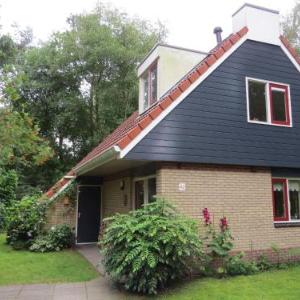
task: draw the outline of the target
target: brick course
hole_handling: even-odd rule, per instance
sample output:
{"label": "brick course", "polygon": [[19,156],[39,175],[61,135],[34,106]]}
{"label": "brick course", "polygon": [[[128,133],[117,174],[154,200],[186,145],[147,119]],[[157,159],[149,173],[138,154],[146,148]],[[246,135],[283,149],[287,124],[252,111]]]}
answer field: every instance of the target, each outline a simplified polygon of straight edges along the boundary
{"label": "brick course", "polygon": [[[271,172],[269,169],[240,167],[226,167],[191,165],[162,165],[157,172],[157,191],[159,196],[162,196],[175,204],[180,211],[202,222],[202,209],[207,207],[213,215],[214,224],[218,225],[219,220],[222,216],[226,216],[229,220],[230,225],[234,237],[235,251],[252,251],[266,249],[270,249],[271,245],[274,244],[281,248],[287,248],[300,247],[300,228],[274,228],[273,221],[272,195],[271,182]],[[186,183],[186,188],[185,192],[180,192],[177,186],[181,183]]]}
{"label": "brick course", "polygon": [[66,200],[66,197],[63,197],[59,199],[54,201],[52,205],[47,209],[47,213],[46,215],[47,217],[46,228],[49,228],[56,225],[61,224],[66,224],[70,226],[71,228],[75,228],[76,224],[76,205],[74,201],[70,200]]}
{"label": "brick course", "polygon": [[[110,216],[118,212],[121,213],[128,213],[132,209],[131,180],[130,176],[129,177],[121,178],[113,180],[104,181],[102,188],[102,210],[103,218]],[[125,185],[124,186],[124,190],[121,190],[120,185],[121,180],[124,180]],[[125,199],[127,196],[127,200]]]}

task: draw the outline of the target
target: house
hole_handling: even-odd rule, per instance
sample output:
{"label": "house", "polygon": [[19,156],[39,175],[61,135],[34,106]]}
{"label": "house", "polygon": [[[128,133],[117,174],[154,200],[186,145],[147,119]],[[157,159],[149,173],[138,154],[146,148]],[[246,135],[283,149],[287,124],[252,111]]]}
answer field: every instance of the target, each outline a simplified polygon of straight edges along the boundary
{"label": "house", "polygon": [[77,243],[88,243],[97,241],[99,226],[102,219],[117,212],[126,213],[154,200],[154,195],[162,196],[175,204],[184,213],[200,221],[203,208],[207,207],[213,214],[215,223],[224,215],[228,217],[235,240],[235,250],[242,250],[248,253],[268,252],[273,243],[285,250],[300,246],[300,59],[285,37],[280,35],[279,12],[246,3],[232,15],[233,33],[223,41],[217,28],[218,45],[208,53],[159,44],[154,47],[138,68],[139,84],[139,110],[135,112],[110,135],[84,158],[53,188],[46,193],[53,200],[75,180],[78,185],[77,211],[65,215],[60,213],[68,204],[66,200],[56,200],[49,217],[52,223],[67,221],[76,228]]}

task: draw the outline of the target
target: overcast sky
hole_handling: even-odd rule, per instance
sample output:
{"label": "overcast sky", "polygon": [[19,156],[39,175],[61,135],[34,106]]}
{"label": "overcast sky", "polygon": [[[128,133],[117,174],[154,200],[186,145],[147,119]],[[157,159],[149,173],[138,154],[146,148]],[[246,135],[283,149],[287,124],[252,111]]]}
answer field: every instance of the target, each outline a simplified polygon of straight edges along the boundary
{"label": "overcast sky", "polygon": [[[168,41],[167,42],[174,45],[207,51],[215,45],[215,38],[212,32],[215,26],[222,26],[224,37],[231,32],[231,16],[246,0],[185,0],[181,1],[175,0],[113,0],[106,1],[132,15],[136,15],[152,21],[161,20],[167,27],[169,31]],[[17,23],[22,27],[28,26],[32,28],[34,35],[37,39],[46,40],[53,31],[61,30],[66,27],[66,19],[71,13],[88,12],[95,6],[97,0],[0,0],[0,23],[3,26],[2,31],[9,31],[11,23]],[[295,3],[295,0],[250,0],[246,2],[278,10],[284,15],[291,11]]]}

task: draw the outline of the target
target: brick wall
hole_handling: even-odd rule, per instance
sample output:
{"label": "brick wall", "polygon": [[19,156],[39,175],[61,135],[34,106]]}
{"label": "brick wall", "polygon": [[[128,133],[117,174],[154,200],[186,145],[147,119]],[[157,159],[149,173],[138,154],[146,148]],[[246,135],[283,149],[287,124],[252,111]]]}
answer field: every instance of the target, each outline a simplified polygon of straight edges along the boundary
{"label": "brick wall", "polygon": [[62,224],[66,224],[70,226],[71,228],[75,228],[76,224],[76,203],[73,201],[64,197],[62,198],[57,200],[53,202],[53,203],[47,210],[47,219],[46,228],[49,228],[55,225]]}
{"label": "brick wall", "polygon": [[[234,238],[235,250],[252,251],[264,249],[270,249],[273,242],[281,248],[300,247],[300,228],[274,228],[273,222],[272,205],[271,172],[267,169],[260,169],[232,167],[199,166],[183,165],[178,167],[174,165],[162,165],[157,172],[157,188],[158,194],[171,201],[177,206],[179,210],[196,219],[201,220],[203,208],[207,207],[213,214],[214,223],[218,224],[220,218],[224,215],[228,217]],[[185,183],[185,191],[179,191],[179,183]]]}
{"label": "brick wall", "polygon": [[[121,213],[125,213],[129,212],[132,208],[131,179],[130,177],[121,178],[112,180],[105,180],[103,184],[102,191],[102,210],[104,218],[112,215],[117,212]],[[124,187],[123,191],[120,187],[120,183],[122,179],[124,182]]]}

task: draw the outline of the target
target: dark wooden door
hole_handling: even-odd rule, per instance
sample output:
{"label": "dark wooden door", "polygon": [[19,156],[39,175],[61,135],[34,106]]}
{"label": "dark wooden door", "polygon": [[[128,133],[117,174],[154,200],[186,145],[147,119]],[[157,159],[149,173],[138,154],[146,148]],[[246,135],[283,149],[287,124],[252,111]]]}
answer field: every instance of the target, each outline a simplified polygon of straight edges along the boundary
{"label": "dark wooden door", "polygon": [[99,233],[100,221],[101,197],[101,188],[98,186],[79,186],[78,204],[77,227],[77,243],[88,243],[97,242]]}

